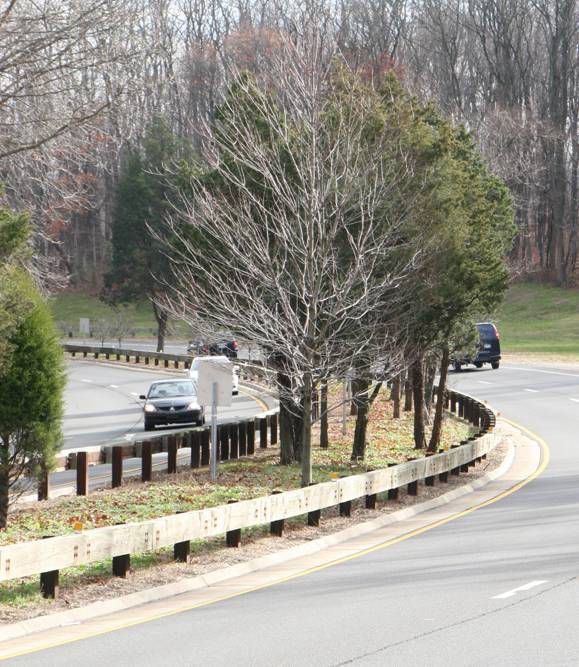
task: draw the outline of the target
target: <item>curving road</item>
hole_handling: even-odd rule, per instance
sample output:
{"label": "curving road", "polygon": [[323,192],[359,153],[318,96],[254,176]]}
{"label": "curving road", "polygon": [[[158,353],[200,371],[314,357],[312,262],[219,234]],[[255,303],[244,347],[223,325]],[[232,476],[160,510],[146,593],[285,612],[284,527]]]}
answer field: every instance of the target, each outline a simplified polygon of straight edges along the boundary
{"label": "curving road", "polygon": [[411,538],[326,569],[204,607],[16,658],[10,664],[49,667],[53,665],[265,665],[441,665],[575,665],[579,663],[579,634],[576,629],[579,592],[579,455],[577,439],[579,420],[579,372],[571,369],[506,365],[497,371],[474,371],[452,375],[453,386],[490,401],[503,415],[529,427],[548,442],[552,462],[538,478],[506,498]]}

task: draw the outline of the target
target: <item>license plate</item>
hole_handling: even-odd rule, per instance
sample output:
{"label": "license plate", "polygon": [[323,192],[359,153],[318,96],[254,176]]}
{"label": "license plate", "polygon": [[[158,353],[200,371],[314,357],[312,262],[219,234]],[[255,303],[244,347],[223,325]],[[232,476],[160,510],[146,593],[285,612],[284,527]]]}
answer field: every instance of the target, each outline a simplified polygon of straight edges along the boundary
{"label": "license plate", "polygon": [[487,344],[489,343],[485,344],[484,345],[484,349],[489,349],[491,348],[491,344]]}

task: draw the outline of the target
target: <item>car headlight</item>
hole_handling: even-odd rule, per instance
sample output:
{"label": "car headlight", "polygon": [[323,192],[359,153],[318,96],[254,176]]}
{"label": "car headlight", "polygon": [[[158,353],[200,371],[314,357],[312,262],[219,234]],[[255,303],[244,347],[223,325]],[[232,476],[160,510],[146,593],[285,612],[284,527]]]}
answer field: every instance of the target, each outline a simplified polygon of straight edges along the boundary
{"label": "car headlight", "polygon": [[192,402],[187,406],[187,410],[199,410],[200,408],[200,407],[196,402]]}
{"label": "car headlight", "polygon": [[156,407],[152,404],[146,404],[144,408],[144,411],[147,412],[152,412],[156,411]]}

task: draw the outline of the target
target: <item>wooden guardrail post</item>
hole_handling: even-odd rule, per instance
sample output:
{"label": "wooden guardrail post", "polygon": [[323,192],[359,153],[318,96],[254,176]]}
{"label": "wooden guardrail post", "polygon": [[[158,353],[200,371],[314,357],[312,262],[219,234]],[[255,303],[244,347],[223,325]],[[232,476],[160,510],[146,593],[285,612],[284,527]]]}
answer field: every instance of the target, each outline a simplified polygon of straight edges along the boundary
{"label": "wooden guardrail post", "polygon": [[[425,479],[425,485],[428,486],[434,486],[435,484],[435,476],[427,476]],[[436,453],[432,452],[427,452],[426,455],[427,458],[432,456]]]}
{"label": "wooden guardrail post", "polygon": [[167,474],[175,474],[177,471],[177,440],[175,435],[169,435],[168,439],[167,460]]}
{"label": "wooden guardrail post", "polygon": [[[390,488],[392,489],[388,489],[387,496],[388,500],[398,500],[399,496],[399,488]],[[394,466],[398,464],[394,463],[389,463],[388,466],[389,468]]]}
{"label": "wooden guardrail post", "polygon": [[[174,560],[178,562],[187,562],[190,554],[190,550],[191,546],[190,540],[185,540],[174,544],[173,549],[174,556]],[[177,514],[181,514],[185,511],[182,510],[177,512]]]}
{"label": "wooden guardrail post", "polygon": [[[59,593],[59,570],[54,570],[40,573],[40,591],[43,598],[48,599],[58,599]],[[52,535],[46,535],[41,539],[49,539],[53,537]]]}
{"label": "wooden guardrail post", "polygon": [[[307,518],[307,525],[311,527],[319,527],[320,523],[321,515],[321,510],[320,509],[316,510],[308,511]],[[312,483],[308,486],[315,486],[317,483]]]}
{"label": "wooden guardrail post", "polygon": [[88,495],[88,459],[87,452],[77,452],[76,457],[76,496],[84,496]]}
{"label": "wooden guardrail post", "polygon": [[[444,471],[446,472],[441,472],[439,475],[439,481],[442,483],[448,483],[448,471]],[[438,452],[440,454],[444,453],[445,449],[439,449]]]}
{"label": "wooden guardrail post", "polygon": [[254,420],[247,421],[247,454],[252,456],[255,452],[255,424]]}
{"label": "wooden guardrail post", "polygon": [[201,433],[201,466],[208,466],[210,461],[210,428],[204,428]]}
{"label": "wooden guardrail post", "polygon": [[195,430],[189,433],[189,442],[191,449],[191,453],[190,464],[191,468],[199,468],[200,464],[201,433],[199,430]]}
{"label": "wooden guardrail post", "polygon": [[[226,532],[226,543],[227,547],[239,547],[240,542],[241,538],[241,528],[237,529],[234,529]],[[227,504],[233,504],[239,502],[236,500],[229,500]]]}
{"label": "wooden guardrail post", "polygon": [[239,424],[236,422],[229,424],[230,450],[230,459],[239,459]]}
{"label": "wooden guardrail post", "polygon": [[[419,495],[418,494],[418,480],[409,483],[407,487],[407,491],[408,495],[415,496]],[[407,458],[407,461],[415,461],[416,459],[417,458]]]}
{"label": "wooden guardrail post", "polygon": [[164,359],[164,368],[168,368],[169,366],[169,361],[168,359]]}
{"label": "wooden guardrail post", "polygon": [[122,486],[123,468],[123,448],[120,446],[113,446],[112,449],[112,488],[116,488]]}
{"label": "wooden guardrail post", "polygon": [[159,359],[156,355],[154,358],[154,366],[159,366]]}
{"label": "wooden guardrail post", "polygon": [[135,357],[135,363],[138,364],[140,363],[140,355],[137,354]]}
{"label": "wooden guardrail post", "polygon": [[[283,533],[284,525],[284,518],[279,520],[275,520],[270,523],[270,534],[274,535],[278,537],[282,537]],[[272,491],[272,495],[276,495],[282,493],[278,490]]]}
{"label": "wooden guardrail post", "polygon": [[238,424],[239,448],[239,455],[243,457],[247,455],[247,427],[248,421],[243,421]]}
{"label": "wooden guardrail post", "polygon": [[268,435],[268,431],[267,416],[258,419],[259,423],[259,432],[260,436],[259,447],[263,449],[267,448]]}
{"label": "wooden guardrail post", "polygon": [[[339,512],[340,516],[349,517],[351,516],[352,504],[352,500],[347,500],[349,501],[340,502],[339,507]],[[344,477],[346,476],[342,476],[342,478]]]}
{"label": "wooden guardrail post", "polygon": [[113,576],[121,578],[126,578],[127,573],[130,568],[130,554],[122,554],[124,555],[119,555],[112,558],[112,572]]}
{"label": "wooden guardrail post", "polygon": [[218,439],[220,450],[219,461],[225,461],[229,460],[230,456],[229,447],[229,424],[220,424],[218,427]]}
{"label": "wooden guardrail post", "polygon": [[151,481],[152,475],[152,444],[150,440],[142,441],[141,450],[141,478],[142,482],[146,482]]}
{"label": "wooden guardrail post", "polygon": [[457,396],[455,392],[451,390],[450,395],[450,411],[454,414],[456,414],[457,408]]}
{"label": "wooden guardrail post", "polygon": [[270,415],[270,442],[272,446],[277,444],[278,440],[278,415],[275,413]]}

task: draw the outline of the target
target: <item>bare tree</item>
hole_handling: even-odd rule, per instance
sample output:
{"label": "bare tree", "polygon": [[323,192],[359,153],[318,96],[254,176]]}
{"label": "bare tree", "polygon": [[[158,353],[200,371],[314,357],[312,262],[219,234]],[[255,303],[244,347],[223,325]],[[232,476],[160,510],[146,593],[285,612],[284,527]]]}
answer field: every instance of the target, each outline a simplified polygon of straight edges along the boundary
{"label": "bare tree", "polygon": [[317,30],[306,30],[290,38],[280,33],[278,51],[267,80],[277,82],[276,89],[265,92],[251,77],[239,76],[212,129],[210,158],[213,168],[209,184],[202,177],[193,180],[182,218],[194,228],[194,235],[173,223],[182,250],[175,263],[175,279],[167,305],[175,316],[204,321],[216,329],[231,331],[269,352],[273,369],[283,371],[282,395],[290,395],[302,417],[302,485],[311,483],[311,394],[320,378],[343,377],[352,365],[368,376],[374,363],[386,372],[398,371],[396,349],[400,324],[392,319],[402,314],[409,292],[404,283],[414,266],[416,255],[406,247],[401,230],[407,211],[400,203],[409,168],[392,128],[380,124],[375,97],[337,69],[332,53],[326,52]]}

